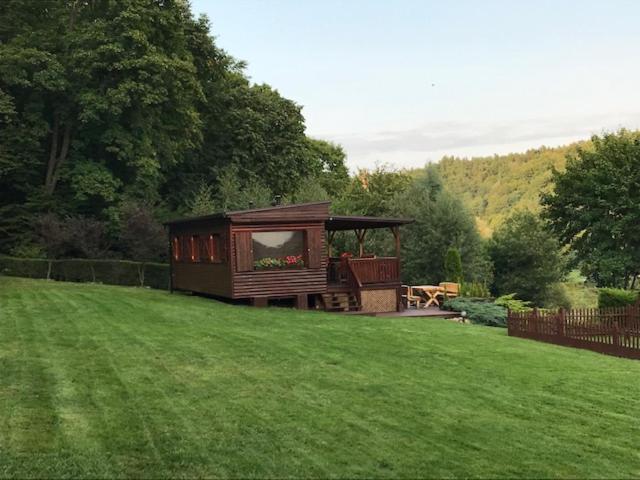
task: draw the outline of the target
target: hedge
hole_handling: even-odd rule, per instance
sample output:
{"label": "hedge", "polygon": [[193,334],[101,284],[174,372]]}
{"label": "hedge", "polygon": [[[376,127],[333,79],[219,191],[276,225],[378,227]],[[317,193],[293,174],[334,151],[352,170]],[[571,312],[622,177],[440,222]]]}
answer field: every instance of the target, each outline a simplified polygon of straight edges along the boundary
{"label": "hedge", "polygon": [[634,304],[639,300],[638,292],[613,288],[601,288],[598,293],[598,308],[621,307]]}
{"label": "hedge", "polygon": [[28,259],[0,256],[0,274],[11,276],[50,279],[62,281],[83,282],[92,282],[116,285],[135,286],[145,286],[160,289],[169,289],[169,264],[149,263],[119,260],[68,259],[62,260]]}

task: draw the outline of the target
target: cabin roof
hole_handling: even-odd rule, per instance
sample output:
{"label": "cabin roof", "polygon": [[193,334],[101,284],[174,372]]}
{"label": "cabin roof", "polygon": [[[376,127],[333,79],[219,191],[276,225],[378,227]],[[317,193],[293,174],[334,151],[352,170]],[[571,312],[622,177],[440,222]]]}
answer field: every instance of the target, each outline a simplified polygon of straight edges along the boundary
{"label": "cabin roof", "polygon": [[329,215],[329,201],[298,204],[283,205],[261,208],[242,210],[224,211],[202,216],[184,218],[172,220],[163,224],[170,225],[190,223],[197,223],[205,221],[221,221],[226,219],[232,222],[245,223],[257,222],[262,223],[276,223],[280,221],[301,220],[313,220],[325,223],[325,228],[330,231],[393,227],[413,222],[413,219],[355,216]]}
{"label": "cabin roof", "polygon": [[379,228],[394,227],[414,222],[414,219],[400,218],[374,217],[364,216],[330,216],[328,220],[325,223],[326,230],[333,231],[347,230],[362,229]]}
{"label": "cabin roof", "polygon": [[314,202],[298,204],[279,205],[268,207],[240,210],[233,210],[217,212],[212,214],[201,216],[183,218],[171,220],[164,223],[164,225],[169,225],[183,223],[195,222],[220,219],[230,219],[233,221],[235,217],[245,216],[254,214],[277,213],[283,213],[282,210],[297,210],[304,211],[314,207],[326,207],[328,212],[329,201],[323,201],[319,202]]}

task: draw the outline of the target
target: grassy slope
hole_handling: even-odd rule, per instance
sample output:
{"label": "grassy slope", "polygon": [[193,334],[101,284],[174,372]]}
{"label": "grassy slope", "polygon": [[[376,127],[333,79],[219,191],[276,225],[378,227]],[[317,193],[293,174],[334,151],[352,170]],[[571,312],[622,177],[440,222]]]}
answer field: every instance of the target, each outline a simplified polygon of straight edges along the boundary
{"label": "grassy slope", "polygon": [[504,330],[461,325],[439,320],[366,318],[223,305],[210,300],[130,288],[0,278],[0,476],[259,477],[272,476],[509,477],[640,477],[640,454],[636,446],[640,435],[640,362],[507,337]]}

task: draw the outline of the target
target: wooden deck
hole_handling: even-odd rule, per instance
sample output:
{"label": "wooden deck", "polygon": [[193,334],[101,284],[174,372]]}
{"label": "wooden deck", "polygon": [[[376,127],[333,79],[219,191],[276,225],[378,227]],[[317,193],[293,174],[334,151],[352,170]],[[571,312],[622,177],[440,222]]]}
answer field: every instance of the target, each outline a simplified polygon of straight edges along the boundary
{"label": "wooden deck", "polygon": [[413,309],[407,309],[401,312],[387,312],[381,313],[356,311],[358,312],[335,312],[337,313],[341,313],[353,315],[359,315],[377,317],[420,317],[443,318],[455,318],[461,315],[457,312],[442,310],[436,307],[427,307],[429,308]]}

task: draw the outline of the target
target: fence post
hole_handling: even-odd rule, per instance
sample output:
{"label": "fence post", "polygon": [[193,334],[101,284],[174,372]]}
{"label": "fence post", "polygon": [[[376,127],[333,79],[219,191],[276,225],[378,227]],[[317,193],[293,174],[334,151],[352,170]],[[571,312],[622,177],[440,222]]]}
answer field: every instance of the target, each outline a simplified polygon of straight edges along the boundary
{"label": "fence post", "polygon": [[557,317],[556,335],[561,336],[565,336],[565,318],[566,314],[564,308],[560,308],[558,312]]}
{"label": "fence post", "polygon": [[617,320],[616,319],[613,323],[613,329],[612,336],[613,344],[616,348],[620,346],[619,325],[619,324]]}
{"label": "fence post", "polygon": [[538,334],[539,332],[538,310],[538,309],[539,308],[535,307],[534,306],[532,317],[533,329],[533,333]]}

